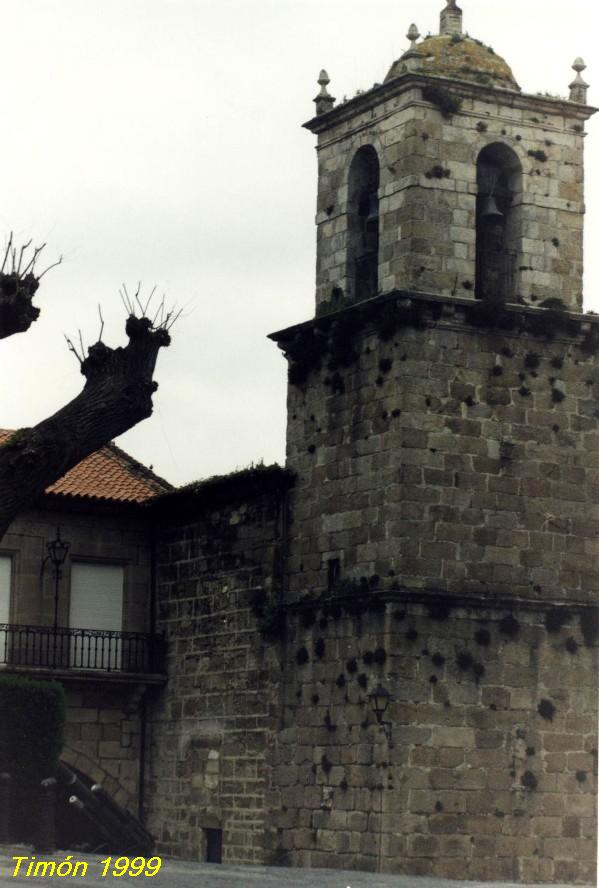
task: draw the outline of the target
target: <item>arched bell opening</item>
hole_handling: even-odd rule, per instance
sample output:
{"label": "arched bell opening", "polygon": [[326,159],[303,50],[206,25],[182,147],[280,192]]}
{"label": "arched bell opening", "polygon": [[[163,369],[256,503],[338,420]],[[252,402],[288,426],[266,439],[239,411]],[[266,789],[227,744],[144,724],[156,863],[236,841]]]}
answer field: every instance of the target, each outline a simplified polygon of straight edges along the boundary
{"label": "arched bell opening", "polygon": [[366,299],[376,295],[378,291],[379,239],[379,202],[378,193],[380,177],[380,168],[377,154],[373,146],[364,146],[357,151],[350,166],[348,186],[348,246],[347,263],[348,295],[357,300]]}
{"label": "arched bell opening", "polygon": [[497,301],[513,301],[516,295],[517,286],[518,258],[521,252],[521,215],[522,167],[516,154],[507,145],[495,143],[485,147],[480,153],[477,162],[476,247],[476,298]]}

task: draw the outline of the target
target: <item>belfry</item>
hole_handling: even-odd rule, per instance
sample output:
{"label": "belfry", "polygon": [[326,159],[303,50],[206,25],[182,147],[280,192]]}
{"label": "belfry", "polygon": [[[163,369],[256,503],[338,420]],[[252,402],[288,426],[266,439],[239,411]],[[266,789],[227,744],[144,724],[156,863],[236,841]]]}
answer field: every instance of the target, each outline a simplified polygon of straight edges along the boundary
{"label": "belfry", "polygon": [[324,88],[316,100],[317,116],[305,125],[319,137],[317,306],[342,298],[352,302],[397,289],[537,305],[557,296],[573,311],[582,307],[583,150],[584,124],[592,112],[586,105],[587,86],[581,76],[585,62],[576,58],[569,99],[522,92],[508,64],[489,46],[462,33],[462,10],[451,1],[441,13],[439,34],[421,39],[415,24],[408,31],[409,48],[391,67],[384,82],[337,106]]}

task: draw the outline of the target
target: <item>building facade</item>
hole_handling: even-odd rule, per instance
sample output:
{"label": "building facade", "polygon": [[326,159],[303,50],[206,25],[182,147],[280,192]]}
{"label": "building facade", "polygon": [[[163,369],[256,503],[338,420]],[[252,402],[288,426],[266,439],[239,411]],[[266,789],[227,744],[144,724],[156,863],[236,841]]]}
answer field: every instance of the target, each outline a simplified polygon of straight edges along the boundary
{"label": "building facade", "polygon": [[[0,548],[0,673],[59,680],[66,690],[67,720],[63,761],[93,782],[101,783],[116,800],[137,815],[141,797],[146,698],[153,688],[164,681],[162,647],[154,628],[152,586],[152,534],[147,502],[171,487],[112,444],[87,458],[51,487],[35,506],[12,522]],[[65,556],[57,571],[48,544],[59,542],[56,561]],[[0,443],[8,439],[12,432],[0,432]]]}
{"label": "building facade", "polygon": [[192,486],[165,499],[185,507],[158,513],[158,625],[167,635],[169,682],[153,703],[148,821],[162,848],[178,856],[486,879],[585,883],[595,879],[597,735],[597,520],[599,329],[595,318],[582,313],[583,154],[585,122],[592,113],[579,59],[568,99],[522,93],[507,63],[490,48],[463,34],[461,9],[448,1],[437,35],[420,40],[417,27],[409,28],[410,49],[392,65],[385,82],[336,106],[322,71],[315,117],[305,126],[319,137],[316,318],[272,336],[289,361],[287,470],[270,469]]}
{"label": "building facade", "polygon": [[[114,501],[104,515],[66,511],[67,499],[45,499],[71,541],[70,598],[62,600],[61,621],[81,611],[95,621],[126,615],[101,676],[76,659],[84,641],[68,634],[66,679],[73,682],[68,756],[81,771],[102,767],[127,805],[139,804],[161,852],[184,858],[339,868],[487,880],[587,883],[595,880],[596,847],[599,452],[599,322],[582,308],[585,121],[593,114],[578,58],[568,99],[522,93],[508,64],[489,47],[463,33],[462,11],[450,0],[441,13],[439,34],[422,39],[411,25],[408,51],[391,66],[385,82],[338,105],[328,92],[329,76],[322,71],[315,117],[305,126],[318,137],[316,317],[272,336],[288,360],[287,467],[259,467],[170,492],[153,479],[143,508]],[[52,624],[51,586],[40,597],[36,579],[49,524],[36,511],[14,525],[1,550],[23,578],[7,622]],[[125,670],[126,631],[165,637],[166,667],[157,670],[146,646]]]}

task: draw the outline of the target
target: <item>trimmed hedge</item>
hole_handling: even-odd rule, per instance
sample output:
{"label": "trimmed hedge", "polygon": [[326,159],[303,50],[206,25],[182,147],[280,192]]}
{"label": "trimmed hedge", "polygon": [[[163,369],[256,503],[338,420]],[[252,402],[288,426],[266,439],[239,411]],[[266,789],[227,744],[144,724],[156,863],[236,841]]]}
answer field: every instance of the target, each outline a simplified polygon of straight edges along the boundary
{"label": "trimmed hedge", "polygon": [[41,780],[54,775],[63,745],[66,707],[64,689],[59,683],[52,681],[40,681],[11,676],[0,676],[0,771],[11,773],[11,824],[14,840],[30,841],[34,838],[37,816],[39,785]]}

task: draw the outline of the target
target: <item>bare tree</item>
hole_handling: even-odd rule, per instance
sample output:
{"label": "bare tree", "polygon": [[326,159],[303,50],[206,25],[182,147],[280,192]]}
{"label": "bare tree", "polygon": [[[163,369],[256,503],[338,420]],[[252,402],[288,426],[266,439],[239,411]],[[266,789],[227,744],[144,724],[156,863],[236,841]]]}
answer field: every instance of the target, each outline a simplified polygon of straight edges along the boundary
{"label": "bare tree", "polygon": [[[125,347],[111,348],[102,342],[103,319],[100,311],[101,328],[98,341],[86,350],[81,339],[79,350],[67,339],[69,347],[78,358],[85,381],[82,391],[69,403],[34,427],[18,430],[0,449],[0,539],[18,513],[37,499],[47,487],[87,456],[152,414],[152,396],[158,387],[153,377],[159,349],[170,344],[169,331],[178,315],[165,311],[164,299],[151,319],[148,315],[153,295],[142,305],[139,288],[131,298],[124,287],[121,295],[128,314],[125,327],[129,342]],[[49,268],[37,275],[36,265],[43,246],[34,249],[27,260],[30,242],[17,251],[10,237],[0,272],[0,338],[27,331],[41,311],[31,303],[41,280]]]}

